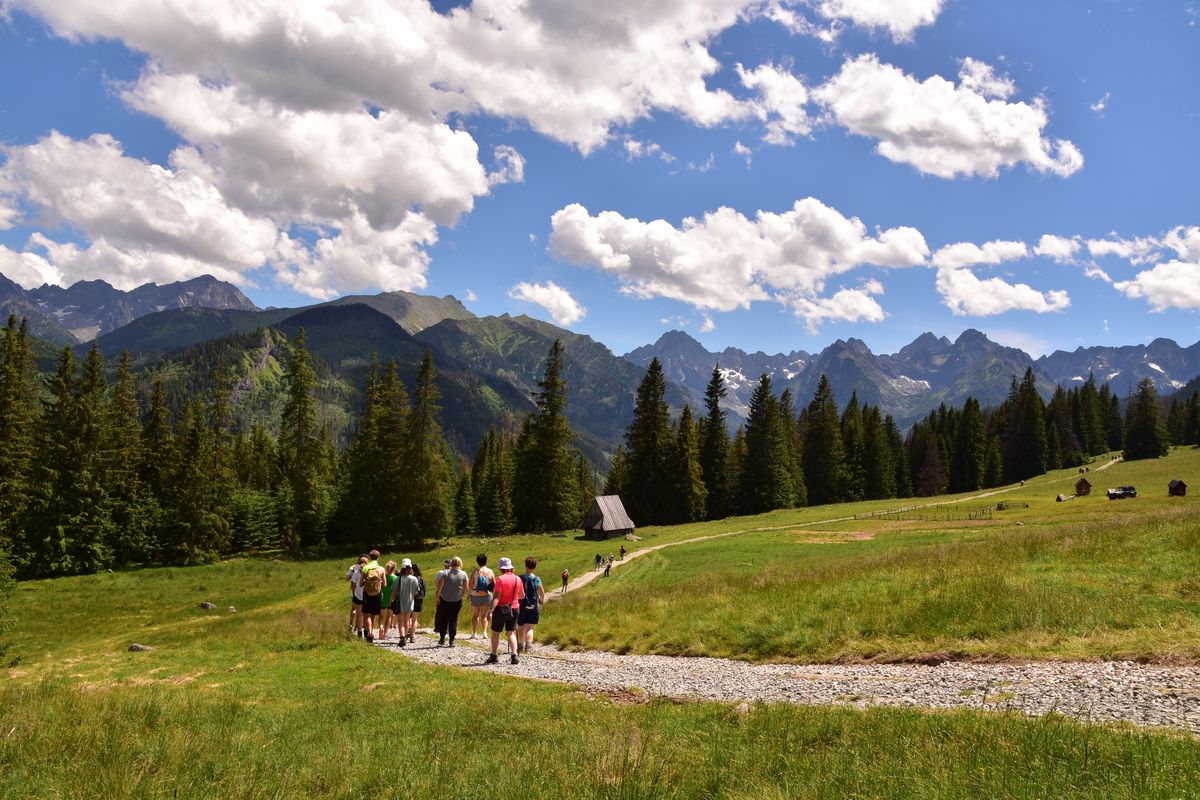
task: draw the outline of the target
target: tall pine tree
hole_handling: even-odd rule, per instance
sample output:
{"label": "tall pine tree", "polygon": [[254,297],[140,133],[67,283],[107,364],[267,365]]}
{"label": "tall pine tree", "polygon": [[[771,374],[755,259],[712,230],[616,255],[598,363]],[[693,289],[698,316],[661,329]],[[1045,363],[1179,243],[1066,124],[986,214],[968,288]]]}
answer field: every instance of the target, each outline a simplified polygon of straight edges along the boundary
{"label": "tall pine tree", "polygon": [[626,434],[628,480],[623,504],[637,525],[661,524],[669,521],[668,499],[671,495],[668,464],[671,448],[672,433],[665,396],[666,383],[660,363],[656,357],[651,362],[637,392],[633,418]]}
{"label": "tall pine tree", "polygon": [[721,518],[729,514],[728,491],[728,464],[729,438],[726,426],[726,414],[720,404],[727,395],[722,371],[717,363],[705,391],[705,409],[706,415],[700,428],[700,451],[699,456],[703,480],[707,491],[707,504],[706,515],[709,520]]}
{"label": "tall pine tree", "polygon": [[803,468],[807,483],[809,504],[816,505],[837,502],[841,497],[845,479],[844,454],[838,410],[832,389],[826,376],[822,375],[806,414],[807,427],[805,431],[803,446]]}

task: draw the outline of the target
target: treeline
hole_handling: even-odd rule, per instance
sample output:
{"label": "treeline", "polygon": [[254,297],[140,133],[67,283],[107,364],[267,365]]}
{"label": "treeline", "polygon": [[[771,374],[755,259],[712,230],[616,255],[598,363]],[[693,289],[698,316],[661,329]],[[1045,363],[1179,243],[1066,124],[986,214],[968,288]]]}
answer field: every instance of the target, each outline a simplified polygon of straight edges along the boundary
{"label": "treeline", "polygon": [[426,352],[410,398],[393,359],[383,368],[373,358],[355,440],[340,453],[318,415],[316,376],[302,329],[292,341],[284,375],[287,393],[276,438],[262,424],[242,429],[230,415],[230,383],[217,362],[208,391],[186,399],[174,415],[160,380],[152,383],[146,403],[139,397],[128,355],[122,353],[110,385],[104,359],[95,345],[81,364],[70,347],[62,349],[52,376],[36,373],[27,326],[10,316],[0,354],[0,590],[10,561],[20,578],[87,573],[133,564],[196,564],[237,553],[304,550],[338,542],[419,548],[453,533],[559,530],[575,526],[595,492],[595,472],[575,446],[565,414],[567,398],[561,342],[553,344],[532,412],[517,432],[490,431],[471,464],[455,455],[442,436],[440,399],[432,356]]}
{"label": "treeline", "polygon": [[751,398],[746,422],[730,437],[722,402],[727,390],[718,364],[704,394],[704,415],[697,420],[686,406],[674,422],[664,398],[666,383],[659,361],[653,360],[639,388],[633,419],[615,456],[604,492],[621,495],[627,510],[638,524],[670,524],[809,505],[975,491],[1030,478],[1052,469],[1082,465],[1092,457],[1125,446],[1127,459],[1164,454],[1166,445],[1161,409],[1152,381],[1143,380],[1123,417],[1120,402],[1106,383],[1098,388],[1093,377],[1070,391],[1058,387],[1048,403],[1042,399],[1031,368],[1019,382],[1014,376],[1007,399],[995,408],[984,408],[970,396],[961,408],[939,407],[902,436],[895,420],[853,394],[841,412],[827,377],[822,375],[811,401],[798,411],[789,388],[776,397],[769,375],[761,376]]}

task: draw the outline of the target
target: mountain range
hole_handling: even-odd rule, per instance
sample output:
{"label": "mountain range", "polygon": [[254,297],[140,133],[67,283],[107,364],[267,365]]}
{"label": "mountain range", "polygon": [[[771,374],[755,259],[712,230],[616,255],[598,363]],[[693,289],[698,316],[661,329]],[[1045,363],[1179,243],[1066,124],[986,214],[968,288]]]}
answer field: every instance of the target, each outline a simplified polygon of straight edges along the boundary
{"label": "mountain range", "polygon": [[1006,398],[1012,378],[1032,367],[1046,396],[1058,385],[1075,386],[1091,374],[1123,395],[1142,378],[1150,377],[1163,395],[1175,391],[1200,374],[1200,342],[1185,348],[1162,337],[1144,346],[1078,348],[1034,359],[1022,350],[998,344],[977,330],[966,330],[954,340],[925,333],[893,354],[875,354],[861,339],[838,340],[814,355],[801,350],[768,354],[729,347],[716,354],[682,331],[665,332],[657,341],[619,357],[600,342],[527,316],[476,316],[457,299],[398,292],[351,296],[302,308],[257,309],[236,287],[207,276],[164,286],[149,284],[125,293],[101,281],[25,290],[0,275],[0,312],[29,317],[33,335],[58,345],[71,344],[83,351],[92,337],[108,357],[128,349],[144,381],[160,377],[176,405],[208,386],[213,366],[221,364],[233,383],[235,411],[243,422],[273,419],[284,395],[280,379],[294,333],[303,326],[321,369],[322,418],[337,439],[350,438],[372,350],[383,364],[393,357],[410,385],[425,349],[432,350],[439,372],[448,437],[457,450],[470,452],[489,425],[514,427],[530,409],[548,349],[556,337],[565,343],[565,376],[570,387],[569,415],[580,444],[594,462],[601,465],[620,439],[632,415],[635,389],[651,359],[658,357],[668,380],[668,404],[699,406],[714,366],[719,364],[729,393],[725,402],[733,426],[745,417],[757,377],[769,374],[777,391],[790,388],[798,407],[809,402],[821,374],[828,376],[839,402],[845,403],[853,392],[906,426],[942,403],[959,406],[969,394],[988,406]]}

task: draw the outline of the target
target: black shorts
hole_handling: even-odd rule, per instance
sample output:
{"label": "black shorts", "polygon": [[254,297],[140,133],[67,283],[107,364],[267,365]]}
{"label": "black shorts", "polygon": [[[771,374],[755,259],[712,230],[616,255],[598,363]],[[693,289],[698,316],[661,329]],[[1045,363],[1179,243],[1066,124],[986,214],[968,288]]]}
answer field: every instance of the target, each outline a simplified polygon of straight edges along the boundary
{"label": "black shorts", "polygon": [[519,625],[538,625],[540,614],[540,608],[536,605],[532,608],[526,608],[523,604],[519,609],[517,621]]}
{"label": "black shorts", "polygon": [[397,594],[397,596],[393,598],[391,603],[389,607],[391,611],[395,614],[400,614],[400,609],[399,598]]}
{"label": "black shorts", "polygon": [[352,605],[357,606],[362,606],[363,602],[362,598],[356,597],[351,597]]}
{"label": "black shorts", "polygon": [[517,625],[516,616],[516,612],[510,605],[501,605],[496,608],[492,615],[491,629],[496,632],[505,631],[515,631]]}
{"label": "black shorts", "polygon": [[382,594],[372,595],[366,594],[364,595],[362,612],[369,616],[380,615],[382,604]]}
{"label": "black shorts", "polygon": [[414,598],[413,613],[420,613],[423,609],[423,598]]}

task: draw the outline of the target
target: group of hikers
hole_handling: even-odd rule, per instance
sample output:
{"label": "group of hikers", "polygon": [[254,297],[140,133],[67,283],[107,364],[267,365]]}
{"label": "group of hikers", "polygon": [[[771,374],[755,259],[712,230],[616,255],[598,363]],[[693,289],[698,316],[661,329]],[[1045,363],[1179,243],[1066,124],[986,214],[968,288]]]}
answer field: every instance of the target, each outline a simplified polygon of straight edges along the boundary
{"label": "group of hikers", "polygon": [[[471,606],[471,639],[490,633],[491,651],[486,663],[497,664],[501,632],[506,634],[511,664],[518,664],[518,653],[529,651],[545,600],[545,591],[541,579],[535,572],[538,561],[533,556],[525,559],[525,572],[517,576],[512,560],[504,556],[498,561],[499,576],[489,567],[487,554],[476,556],[476,566],[469,575],[463,569],[462,559],[457,556],[446,560],[434,579],[432,589],[435,606],[434,630],[438,635],[438,646],[455,647],[459,617],[465,597]],[[385,640],[393,629],[398,631],[400,647],[413,643],[427,589],[419,567],[407,558],[380,565],[378,549],[360,556],[346,573],[351,593],[350,627],[359,636],[369,641]],[[570,577],[565,569],[561,578],[564,592]]]}
{"label": "group of hikers", "polygon": [[[594,570],[599,571],[603,566],[603,571],[604,577],[609,577],[610,572],[614,562],[614,554],[610,552],[605,556],[597,552],[594,559]],[[619,553],[619,559],[623,560],[627,551],[622,544]]]}

